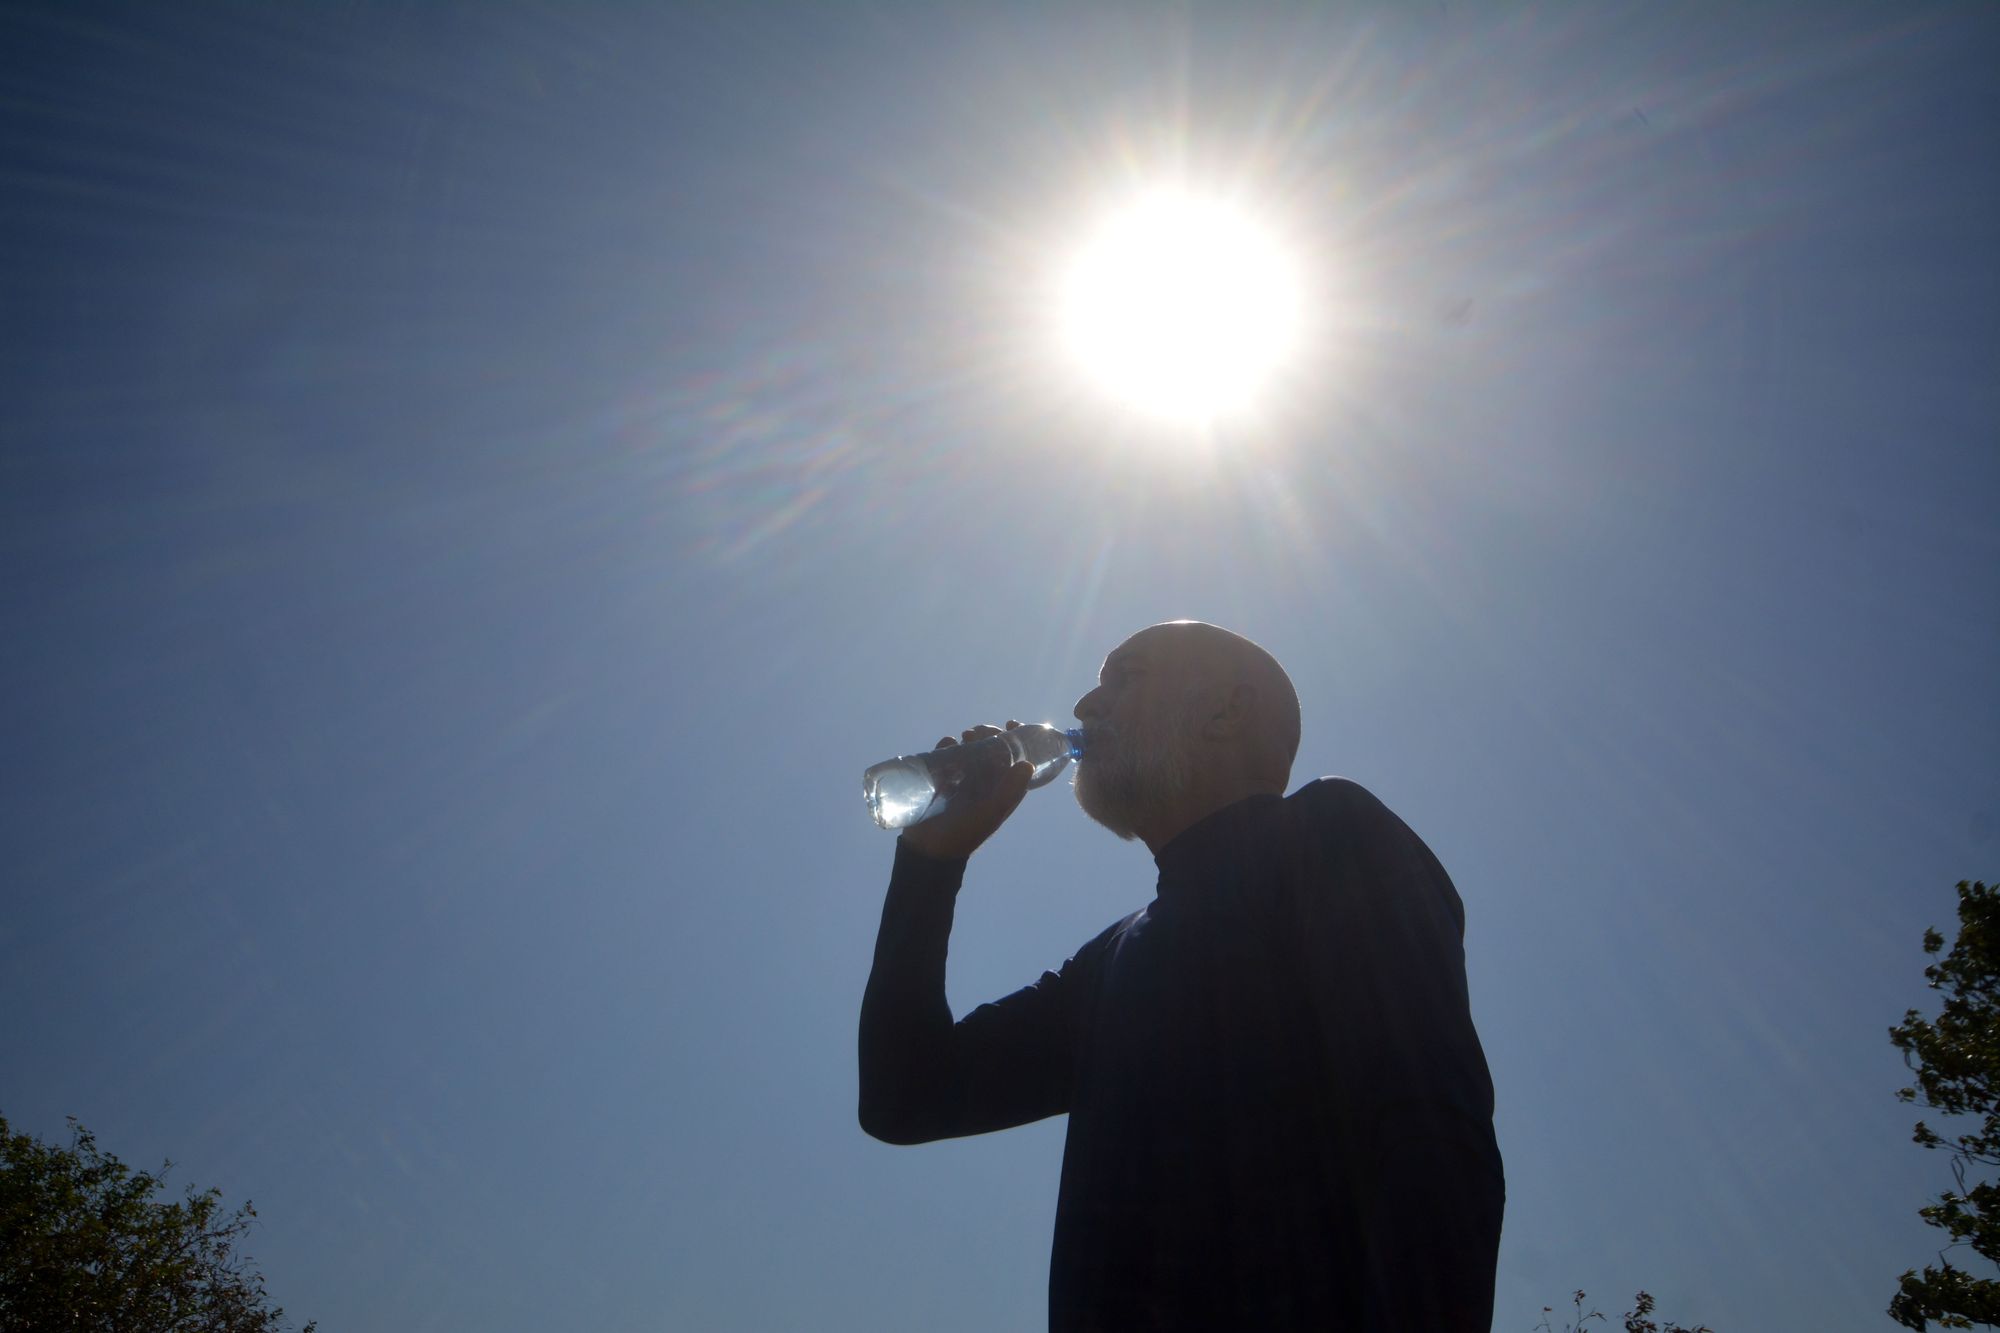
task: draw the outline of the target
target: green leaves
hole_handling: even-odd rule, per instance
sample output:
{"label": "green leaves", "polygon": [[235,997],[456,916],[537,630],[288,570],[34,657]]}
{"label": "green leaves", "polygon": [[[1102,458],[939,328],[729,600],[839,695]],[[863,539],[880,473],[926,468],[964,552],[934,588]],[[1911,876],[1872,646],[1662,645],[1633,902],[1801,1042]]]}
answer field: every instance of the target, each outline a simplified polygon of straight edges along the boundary
{"label": "green leaves", "polygon": [[1690,1328],[1672,1323],[1661,1324],[1648,1317],[1653,1313],[1654,1299],[1642,1289],[1636,1296],[1634,1309],[1624,1316],[1624,1333],[1714,1333],[1706,1325]]}
{"label": "green leaves", "polygon": [[98,1148],[94,1136],[71,1119],[71,1143],[67,1150],[12,1131],[0,1117],[0,1330],[44,1330],[55,1333],[279,1333],[284,1327],[282,1309],[267,1304],[261,1276],[236,1247],[257,1214],[250,1203],[225,1214],[220,1190],[188,1187],[179,1201],[156,1202],[172,1163],[156,1174],[134,1170]]}
{"label": "green leaves", "polygon": [[[1925,1149],[1948,1149],[1956,1188],[1919,1212],[1925,1220],[1989,1261],[2000,1261],[2000,1187],[1990,1182],[1967,1185],[1968,1167],[2000,1167],[2000,886],[1961,881],[1957,886],[1960,924],[1956,941],[1942,959],[1924,968],[1926,982],[1945,997],[1937,1018],[1928,1020],[1912,1008],[1888,1035],[1915,1075],[1915,1083],[1898,1091],[1899,1099],[1946,1115],[1975,1118],[1977,1124],[1949,1138],[1920,1119],[1911,1138]],[[1941,1257],[1939,1265],[1903,1273],[1889,1312],[1901,1325],[1922,1331],[1933,1321],[1945,1329],[2000,1324],[2000,1282],[1970,1275]],[[1945,939],[1935,928],[1925,930],[1923,951],[1933,958],[1945,950]]]}
{"label": "green leaves", "polygon": [[[1653,1296],[1641,1289],[1636,1295],[1633,1309],[1625,1313],[1622,1323],[1625,1333],[1715,1333],[1708,1326],[1688,1327],[1669,1322],[1663,1324],[1652,1319],[1655,1302]],[[1587,1296],[1583,1290],[1573,1292],[1574,1322],[1565,1324],[1561,1333],[1586,1333],[1585,1325],[1592,1321],[1605,1322],[1606,1318],[1600,1310],[1585,1310]],[[1536,1333],[1555,1333],[1549,1317],[1553,1312],[1552,1307],[1543,1307],[1544,1319],[1536,1327]]]}

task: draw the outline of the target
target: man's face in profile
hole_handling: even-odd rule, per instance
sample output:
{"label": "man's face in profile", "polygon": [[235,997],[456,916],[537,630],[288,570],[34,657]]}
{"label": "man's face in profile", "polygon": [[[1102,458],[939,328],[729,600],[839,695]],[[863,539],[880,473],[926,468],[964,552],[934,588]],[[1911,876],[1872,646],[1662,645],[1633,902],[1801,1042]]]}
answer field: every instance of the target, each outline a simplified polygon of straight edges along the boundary
{"label": "man's face in profile", "polygon": [[1141,634],[1126,642],[1106,659],[1098,686],[1077,702],[1074,715],[1084,724],[1085,748],[1073,782],[1077,802],[1088,816],[1122,838],[1132,839],[1150,814],[1186,793],[1196,759],[1194,730],[1199,718],[1199,693],[1180,662],[1158,638]]}

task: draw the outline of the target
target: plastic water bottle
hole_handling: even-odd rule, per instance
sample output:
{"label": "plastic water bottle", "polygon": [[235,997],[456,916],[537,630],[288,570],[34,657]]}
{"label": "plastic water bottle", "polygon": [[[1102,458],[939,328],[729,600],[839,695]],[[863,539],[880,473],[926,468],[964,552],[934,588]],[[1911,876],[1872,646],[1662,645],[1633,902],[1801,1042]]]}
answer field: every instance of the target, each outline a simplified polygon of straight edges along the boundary
{"label": "plastic water bottle", "polygon": [[989,764],[996,773],[1002,767],[1025,761],[1035,766],[1028,786],[1037,788],[1053,780],[1072,759],[1081,756],[1082,732],[1074,729],[1065,731],[1047,723],[1026,725],[974,742],[886,760],[869,768],[862,777],[867,806],[876,823],[884,829],[901,829],[942,813],[970,774]]}

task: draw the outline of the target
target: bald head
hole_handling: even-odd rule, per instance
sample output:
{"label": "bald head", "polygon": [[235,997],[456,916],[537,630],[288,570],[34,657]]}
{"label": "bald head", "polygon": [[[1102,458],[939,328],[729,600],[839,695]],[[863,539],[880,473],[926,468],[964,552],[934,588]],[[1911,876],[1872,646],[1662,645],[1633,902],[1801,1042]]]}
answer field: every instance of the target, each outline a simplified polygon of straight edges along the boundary
{"label": "bald head", "polygon": [[1250,795],[1284,792],[1300,739],[1300,709],[1289,676],[1269,653],[1246,638],[1202,621],[1178,621],[1154,625],[1131,636],[1106,658],[1098,686],[1077,702],[1075,713],[1086,729],[1085,758],[1075,779],[1078,798],[1088,813],[1123,836],[1142,836],[1153,846],[1195,818]]}
{"label": "bald head", "polygon": [[1285,670],[1269,652],[1247,638],[1206,622],[1183,620],[1155,625],[1134,635],[1124,644],[1158,656],[1170,669],[1180,673],[1189,691],[1212,697],[1212,709],[1202,723],[1213,739],[1230,741],[1241,747],[1249,776],[1269,781],[1281,792],[1287,784],[1301,736],[1300,706],[1294,686]]}

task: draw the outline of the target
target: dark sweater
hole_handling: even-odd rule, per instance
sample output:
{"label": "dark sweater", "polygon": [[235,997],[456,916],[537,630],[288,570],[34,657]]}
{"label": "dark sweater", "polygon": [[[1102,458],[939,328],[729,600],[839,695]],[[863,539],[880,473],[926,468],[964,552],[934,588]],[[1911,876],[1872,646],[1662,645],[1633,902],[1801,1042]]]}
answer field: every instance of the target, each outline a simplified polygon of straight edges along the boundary
{"label": "dark sweater", "polygon": [[1288,1329],[1488,1333],[1504,1190],[1488,1071],[1469,1013],[1462,951],[1463,907],[1450,879],[1420,838],[1364,788],[1342,779],[1321,779],[1286,797],[1253,797],[1203,819],[1160,850],[1156,900],[1091,940],[1056,972],[953,1023],[944,990],[947,940],[965,861],[933,861],[899,844],[860,1020],[860,1121],[870,1135],[901,1145],[990,1131],[1065,1112],[1070,1116],[1050,1265],[1051,1330]]}

